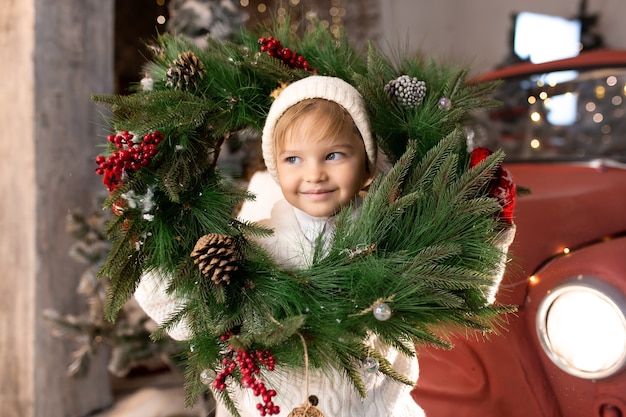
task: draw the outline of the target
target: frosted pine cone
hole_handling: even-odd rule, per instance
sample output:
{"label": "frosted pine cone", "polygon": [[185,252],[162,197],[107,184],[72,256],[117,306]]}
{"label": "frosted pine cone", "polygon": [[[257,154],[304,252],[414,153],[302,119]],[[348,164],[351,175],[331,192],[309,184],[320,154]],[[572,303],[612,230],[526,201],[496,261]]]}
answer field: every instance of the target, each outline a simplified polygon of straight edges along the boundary
{"label": "frosted pine cone", "polygon": [[194,263],[198,265],[202,274],[210,278],[215,284],[230,283],[231,274],[238,269],[237,260],[237,248],[231,236],[213,233],[201,237],[197,242],[191,255],[193,259]]}
{"label": "frosted pine cone", "polygon": [[400,105],[406,107],[414,107],[422,104],[426,94],[426,83],[408,75],[403,75],[393,80],[392,80],[385,85],[384,90],[389,96],[389,97]]}

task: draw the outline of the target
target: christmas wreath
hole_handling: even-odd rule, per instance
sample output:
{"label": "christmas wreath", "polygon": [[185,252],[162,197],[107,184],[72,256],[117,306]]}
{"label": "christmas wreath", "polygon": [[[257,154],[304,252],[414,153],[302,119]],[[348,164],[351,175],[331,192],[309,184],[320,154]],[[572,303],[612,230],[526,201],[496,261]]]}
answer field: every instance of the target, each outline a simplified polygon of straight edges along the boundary
{"label": "christmas wreath", "polygon": [[[486,293],[504,253],[493,244],[511,219],[515,188],[502,172],[502,153],[468,149],[463,127],[472,111],[495,104],[489,98],[495,85],[466,83],[467,70],[416,56],[388,58],[371,44],[362,54],[352,47],[345,34],[334,35],[320,25],[302,36],[293,35],[288,24],[277,24],[260,35],[245,30],[236,42],[209,40],[207,48],[199,48],[184,38],[166,34],[159,38],[144,78],[130,96],[96,95],[92,99],[111,108],[112,134],[107,137],[106,151],[96,158],[97,170],[110,194],[105,206],[116,212],[106,228],[113,245],[100,275],[110,277],[107,314],[111,320],[131,295],[145,271],[162,271],[171,294],[185,303],[162,327],[161,333],[183,319],[190,327],[186,380],[190,402],[208,385],[236,411],[226,388],[231,382],[262,393],[266,406],[277,393],[265,389],[260,373],[269,382],[274,367],[334,369],[347,374],[359,394],[366,395],[361,373],[364,366],[405,384],[414,383],[388,366],[385,359],[365,343],[371,335],[407,355],[415,355],[414,345],[427,344],[450,347],[438,330],[451,328],[493,330],[506,308],[488,304]],[[289,271],[278,266],[266,252],[247,238],[272,233],[254,223],[235,219],[232,211],[243,201],[254,198],[220,170],[216,161],[222,147],[232,134],[247,129],[261,131],[275,89],[312,74],[340,77],[357,88],[368,106],[373,132],[391,167],[375,179],[363,202],[361,216],[353,217],[347,208],[338,214],[336,234],[328,250],[318,252],[309,268]],[[263,415],[276,413],[277,409],[259,407]]]}

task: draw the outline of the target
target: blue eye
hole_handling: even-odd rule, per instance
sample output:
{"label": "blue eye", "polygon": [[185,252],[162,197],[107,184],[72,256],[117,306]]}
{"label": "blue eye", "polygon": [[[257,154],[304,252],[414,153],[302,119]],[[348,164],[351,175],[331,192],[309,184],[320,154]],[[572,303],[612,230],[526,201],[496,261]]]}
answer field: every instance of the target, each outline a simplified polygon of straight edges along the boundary
{"label": "blue eye", "polygon": [[299,157],[295,156],[291,156],[286,158],[285,157],[286,162],[290,164],[293,164],[297,163],[300,159]]}
{"label": "blue eye", "polygon": [[333,152],[329,154],[328,154],[326,158],[326,160],[335,160],[340,159],[342,158],[344,154],[340,152]]}

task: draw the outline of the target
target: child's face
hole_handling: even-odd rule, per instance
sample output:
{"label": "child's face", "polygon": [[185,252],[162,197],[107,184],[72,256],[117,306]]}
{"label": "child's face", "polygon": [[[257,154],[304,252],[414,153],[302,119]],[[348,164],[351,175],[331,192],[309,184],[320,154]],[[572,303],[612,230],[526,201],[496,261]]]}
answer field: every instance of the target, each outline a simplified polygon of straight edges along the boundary
{"label": "child's face", "polygon": [[362,140],[353,127],[348,124],[332,137],[324,137],[317,124],[318,117],[315,113],[304,115],[286,135],[282,146],[277,147],[277,168],[278,180],[285,199],[293,206],[315,217],[325,217],[335,214],[342,207],[350,203],[353,199],[371,180],[367,167],[366,151]]}

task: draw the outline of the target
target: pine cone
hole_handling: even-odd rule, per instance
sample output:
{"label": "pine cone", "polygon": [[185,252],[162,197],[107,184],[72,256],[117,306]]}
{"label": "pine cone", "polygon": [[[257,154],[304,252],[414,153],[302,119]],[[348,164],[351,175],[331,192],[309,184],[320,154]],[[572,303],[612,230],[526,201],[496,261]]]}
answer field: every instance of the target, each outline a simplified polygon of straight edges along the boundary
{"label": "pine cone", "polygon": [[193,52],[188,51],[178,55],[177,59],[173,60],[166,72],[166,87],[176,87],[182,89],[186,89],[193,85],[196,89],[198,86],[197,81],[204,77],[205,70],[203,64]]}
{"label": "pine cone", "polygon": [[385,85],[384,90],[389,96],[389,97],[400,105],[406,107],[414,107],[422,104],[426,93],[426,84],[424,81],[420,81],[416,78],[407,75],[403,75],[393,80],[392,80]]}
{"label": "pine cone", "polygon": [[194,261],[199,267],[202,274],[210,278],[215,284],[230,283],[231,273],[235,272],[238,268],[237,261],[237,248],[231,236],[213,233],[201,237],[197,242],[191,255]]}

